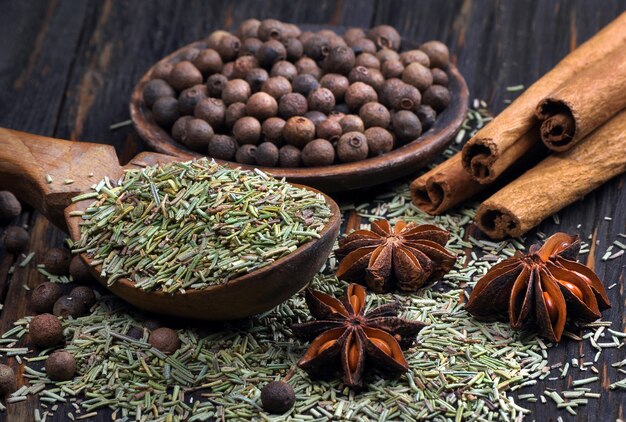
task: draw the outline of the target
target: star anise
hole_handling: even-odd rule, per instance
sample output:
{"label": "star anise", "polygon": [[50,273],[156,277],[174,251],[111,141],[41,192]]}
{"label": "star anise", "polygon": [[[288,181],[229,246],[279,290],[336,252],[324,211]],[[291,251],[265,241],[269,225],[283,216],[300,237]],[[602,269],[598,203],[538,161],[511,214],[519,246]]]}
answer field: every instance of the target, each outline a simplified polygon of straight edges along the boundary
{"label": "star anise", "polygon": [[514,257],[505,260],[492,267],[477,283],[465,308],[476,317],[491,317],[508,312],[510,323],[513,328],[518,329],[535,322],[541,335],[550,340],[556,342],[560,340],[568,317],[588,322],[601,318],[601,311],[610,307],[609,301],[601,281],[593,271],[576,260],[580,246],[580,242],[577,236],[571,236],[564,233],[556,233],[542,245],[532,245],[529,254],[525,255],[518,251]]}
{"label": "star anise", "polygon": [[397,377],[408,370],[408,365],[401,348],[407,348],[414,342],[416,335],[425,325],[420,322],[407,320],[397,317],[399,306],[397,302],[383,305],[365,314],[366,296],[365,288],[356,284],[350,284],[341,300],[318,291],[306,289],[306,301],[312,315],[316,320],[294,325],[293,332],[299,338],[312,341],[304,356],[299,360],[298,365],[313,377],[321,377],[333,374],[340,363],[344,373],[344,384],[354,388],[364,387],[364,372],[366,366],[387,377]]}
{"label": "star anise", "polygon": [[422,287],[427,280],[439,277],[448,272],[454,265],[456,257],[444,247],[449,237],[449,232],[433,225],[420,225],[398,221],[393,229],[387,220],[380,220],[372,223],[371,230],[358,230],[339,240],[339,247],[334,254],[342,260],[337,270],[337,277],[352,282],[365,282],[370,289],[379,293],[391,290],[395,287],[401,291],[413,292]]}

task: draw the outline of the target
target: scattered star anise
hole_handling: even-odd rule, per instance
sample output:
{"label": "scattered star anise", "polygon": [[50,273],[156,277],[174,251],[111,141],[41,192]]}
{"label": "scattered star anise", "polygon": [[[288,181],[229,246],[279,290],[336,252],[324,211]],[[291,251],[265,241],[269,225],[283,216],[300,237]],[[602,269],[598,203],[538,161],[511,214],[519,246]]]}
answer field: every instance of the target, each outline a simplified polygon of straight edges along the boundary
{"label": "scattered star anise", "polygon": [[371,230],[356,230],[341,240],[335,254],[341,261],[336,274],[341,279],[352,282],[365,282],[370,289],[379,293],[389,291],[395,288],[407,292],[413,292],[420,288],[430,279],[439,277],[448,272],[454,265],[456,257],[444,247],[450,235],[447,231],[433,225],[420,225],[398,221],[393,229],[387,220],[380,220],[372,223]]}
{"label": "scattered star anise", "polygon": [[408,365],[401,348],[407,348],[414,342],[416,335],[425,325],[420,322],[407,320],[397,317],[400,304],[396,302],[383,305],[365,314],[366,296],[365,288],[356,284],[350,284],[341,300],[318,291],[307,289],[305,298],[310,311],[315,320],[292,326],[294,334],[301,339],[312,341],[304,356],[299,360],[298,365],[313,377],[321,377],[333,375],[340,363],[344,373],[343,382],[354,389],[364,387],[364,372],[366,366],[387,377],[397,377],[408,370]]}
{"label": "scattered star anise", "polygon": [[491,317],[508,312],[510,323],[513,328],[518,329],[535,322],[541,335],[551,341],[559,342],[568,317],[588,322],[601,318],[601,311],[610,307],[609,301],[601,281],[591,269],[576,261],[580,245],[579,237],[557,232],[542,245],[532,245],[529,254],[525,255],[518,251],[514,257],[505,260],[492,267],[477,283],[466,305],[468,312],[478,317]]}

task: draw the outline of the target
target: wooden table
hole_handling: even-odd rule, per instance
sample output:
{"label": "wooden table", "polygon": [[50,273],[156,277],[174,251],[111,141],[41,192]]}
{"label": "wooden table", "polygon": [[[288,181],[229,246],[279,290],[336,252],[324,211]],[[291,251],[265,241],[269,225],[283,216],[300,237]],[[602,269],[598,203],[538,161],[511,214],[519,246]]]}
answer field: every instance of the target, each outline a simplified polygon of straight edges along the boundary
{"label": "wooden table", "polygon": [[[133,85],[152,63],[166,54],[217,29],[235,27],[242,19],[271,17],[294,22],[367,27],[383,23],[394,25],[404,37],[418,41],[440,39],[450,45],[458,66],[466,78],[472,98],[486,99],[495,113],[516,95],[505,87],[522,84],[527,86],[557,63],[559,59],[626,9],[626,0],[580,1],[409,1],[365,0],[357,2],[338,0],[295,1],[291,0],[178,2],[174,1],[53,1],[3,2],[0,10],[0,126],[66,139],[96,141],[114,145],[123,160],[127,160],[143,148],[131,125],[111,131],[109,125],[129,119],[128,102]],[[624,258],[604,262],[600,259],[609,245],[626,231],[626,176],[621,175],[560,213],[560,225],[548,218],[538,229],[546,233],[562,231],[592,235],[597,246],[590,262],[606,285],[618,283],[609,293],[613,307],[603,315],[615,323],[613,328],[624,330]],[[25,283],[32,288],[42,280],[33,266],[8,274],[8,269],[17,259],[0,248],[0,298],[4,304],[0,322],[2,332],[27,311]],[[607,391],[579,411],[578,419],[603,421],[623,419],[626,393]],[[41,216],[26,209],[18,221],[30,226],[31,249],[41,256],[48,247],[61,244],[65,236]],[[605,350],[598,364],[604,388],[618,376],[610,364],[624,358],[624,350]],[[523,403],[533,410],[532,420],[573,419],[550,403]],[[10,421],[30,420],[35,399],[13,405],[0,418]],[[564,361],[580,355],[578,343],[570,342],[550,351],[550,362]],[[360,200],[368,200],[368,193],[360,192]],[[64,420],[61,411],[54,420]],[[561,382],[564,389],[570,380]]]}

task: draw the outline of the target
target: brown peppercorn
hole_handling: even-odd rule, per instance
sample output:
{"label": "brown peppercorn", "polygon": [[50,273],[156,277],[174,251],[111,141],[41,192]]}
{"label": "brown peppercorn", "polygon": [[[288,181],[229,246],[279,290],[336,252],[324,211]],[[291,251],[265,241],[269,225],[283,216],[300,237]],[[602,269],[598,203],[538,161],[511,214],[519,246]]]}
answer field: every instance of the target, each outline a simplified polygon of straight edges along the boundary
{"label": "brown peppercorn", "polygon": [[293,388],[287,383],[279,381],[274,381],[265,385],[261,391],[261,401],[264,410],[270,413],[281,414],[286,412],[294,406],[296,400]]}
{"label": "brown peppercorn", "polygon": [[19,253],[24,251],[28,248],[29,240],[29,235],[27,231],[23,228],[18,226],[12,226],[7,228],[4,234],[4,245],[6,249],[9,253]]}
{"label": "brown peppercorn", "polygon": [[213,128],[218,128],[224,123],[226,107],[223,101],[217,98],[208,98],[200,101],[196,106],[194,110],[194,116],[207,122]]}
{"label": "brown peppercorn", "polygon": [[249,55],[244,55],[246,56],[238,57],[233,63],[233,73],[232,77],[235,79],[245,79],[248,73],[253,69],[258,68],[259,64],[257,59],[253,56]]}
{"label": "brown peppercorn", "polygon": [[368,157],[368,147],[367,140],[364,134],[360,132],[349,132],[342,135],[337,144],[337,156],[341,162],[352,162],[362,160]]}
{"label": "brown peppercorn", "polygon": [[166,80],[174,66],[173,63],[164,59],[159,62],[153,67],[150,75],[151,79],[159,79]]}
{"label": "brown peppercorn", "polygon": [[218,30],[213,32],[207,37],[206,42],[207,46],[214,49],[216,48],[222,38],[228,35],[232,35],[228,32],[223,30]]}
{"label": "brown peppercorn", "polygon": [[224,123],[228,128],[232,128],[236,121],[243,117],[247,115],[246,108],[246,103],[241,102],[237,102],[229,105],[226,109],[224,116]]}
{"label": "brown peppercorn", "polygon": [[389,49],[385,48],[380,50],[376,53],[376,57],[380,60],[381,64],[388,60],[399,60],[400,56],[399,55],[396,51]]}
{"label": "brown peppercorn", "polygon": [[426,67],[430,67],[430,60],[427,54],[421,50],[417,49],[412,49],[414,50],[410,50],[400,53],[400,60],[404,66],[408,66],[410,64],[416,62],[421,64]]}
{"label": "brown peppercorn", "polygon": [[250,87],[246,81],[242,79],[234,79],[227,82],[223,89],[222,94],[222,99],[226,106],[236,102],[246,102],[250,96],[251,92]]}
{"label": "brown peppercorn", "polygon": [[339,121],[339,123],[342,129],[343,134],[350,132],[364,132],[364,124],[362,120],[358,115],[349,114],[342,117]]}
{"label": "brown peppercorn", "polygon": [[192,62],[199,55],[200,51],[199,49],[194,46],[186,47],[182,49],[180,53],[177,55],[180,60],[184,60]]}
{"label": "brown peppercorn", "polygon": [[323,36],[318,35],[314,35],[307,40],[303,45],[304,54],[310,58],[316,61],[321,61],[329,54],[330,48],[329,42],[327,38]]}
{"label": "brown peppercorn", "polygon": [[261,21],[259,26],[257,30],[257,37],[263,41],[267,41],[272,39],[276,40],[280,40],[283,36],[286,29],[285,24],[275,19],[265,19]]}
{"label": "brown peppercorn", "polygon": [[308,106],[310,110],[316,110],[326,114],[330,113],[335,105],[335,99],[332,93],[329,89],[320,87],[310,92],[307,98]]}
{"label": "brown peppercorn", "polygon": [[256,163],[261,166],[273,167],[277,165],[279,158],[279,150],[277,146],[273,143],[269,142],[264,142],[257,146],[255,155]]}
{"label": "brown peppercorn", "polygon": [[283,39],[292,38],[297,38],[301,35],[301,31],[299,27],[297,25],[288,23],[284,23],[283,32]]}
{"label": "brown peppercorn", "polygon": [[50,282],[41,282],[32,292],[30,302],[30,308],[37,313],[47,313],[52,311],[54,304],[63,294],[63,289],[59,284]]}
{"label": "brown peppercorn", "polygon": [[89,309],[96,302],[96,298],[94,292],[90,287],[84,286],[78,286],[71,290],[69,296],[75,301],[80,302],[85,309]]}
{"label": "brown peppercorn", "polygon": [[333,163],[335,156],[335,151],[332,143],[325,139],[315,139],[305,145],[302,151],[301,158],[304,165],[310,167],[330,165]]}
{"label": "brown peppercorn", "polygon": [[181,92],[178,99],[178,103],[179,113],[182,115],[193,115],[195,107],[199,101],[208,97],[208,91],[206,85],[200,84],[187,89]]}
{"label": "brown peppercorn", "polygon": [[76,300],[69,296],[61,296],[55,303],[53,307],[53,314],[58,317],[69,317],[76,318],[82,316],[87,310],[81,301]]}
{"label": "brown peppercorn", "polygon": [[65,275],[69,274],[69,265],[72,258],[70,253],[67,249],[61,248],[50,248],[46,253],[44,257],[43,262],[46,271],[52,274],[57,275]]}
{"label": "brown peppercorn", "polygon": [[241,47],[241,41],[235,36],[231,34],[227,34],[222,36],[218,43],[214,48],[218,53],[221,57],[224,62],[232,61],[236,58]]}
{"label": "brown peppercorn", "polygon": [[418,117],[410,111],[406,110],[401,110],[394,113],[392,120],[392,125],[399,142],[404,143],[410,142],[418,138],[422,132],[421,124]]}
{"label": "brown peppercorn", "polygon": [[316,35],[314,32],[310,31],[304,31],[297,37],[301,42],[303,45],[308,40],[315,35]]}
{"label": "brown peppercorn", "polygon": [[314,60],[309,57],[303,57],[298,60],[295,64],[299,74],[309,74],[315,77],[318,81],[322,75],[322,71]]}
{"label": "brown peppercorn", "polygon": [[322,121],[326,120],[328,117],[326,114],[316,110],[311,110],[306,113],[305,113],[304,117],[312,121],[314,125],[318,124]]}
{"label": "brown peppercorn", "polygon": [[301,74],[293,78],[292,84],[293,93],[294,92],[307,96],[310,92],[320,87],[320,83],[312,74]]}
{"label": "brown peppercorn", "polygon": [[358,57],[358,55],[367,53],[370,54],[376,54],[377,48],[373,41],[366,38],[362,38],[353,42],[350,46]]}
{"label": "brown peppercorn", "polygon": [[325,139],[331,142],[336,142],[342,134],[342,128],[338,120],[331,119],[327,119],[322,121],[316,125],[316,133],[319,138]]}
{"label": "brown peppercorn", "polygon": [[248,38],[244,40],[243,39],[239,54],[240,57],[245,56],[256,56],[259,49],[263,43],[262,41],[257,38]]}
{"label": "brown peppercorn", "polygon": [[289,38],[283,41],[285,46],[287,55],[287,60],[294,62],[301,58],[303,54],[303,45],[301,41],[296,38]]}
{"label": "brown peppercorn", "polygon": [[263,84],[268,80],[269,76],[268,72],[264,69],[260,68],[250,69],[245,79],[250,86],[251,92],[255,93],[260,91]]}
{"label": "brown peppercorn", "polygon": [[207,76],[221,71],[223,67],[223,62],[221,56],[213,49],[208,48],[200,51],[198,55],[192,62],[193,64],[203,75]]}
{"label": "brown peppercorn", "polygon": [[321,87],[329,89],[337,101],[343,100],[346,91],[349,86],[349,81],[347,77],[342,75],[332,73],[328,73],[321,78],[319,83]]}
{"label": "brown peppercorn", "polygon": [[376,69],[369,69],[361,66],[357,66],[351,70],[348,76],[349,82],[352,84],[356,82],[362,82],[373,87],[377,91],[381,89],[385,81],[385,79],[380,71]]}
{"label": "brown peppercorn", "polygon": [[139,340],[143,339],[144,330],[140,327],[135,325],[131,325],[128,329],[126,333],[127,336],[136,340]]}
{"label": "brown peppercorn", "polygon": [[70,262],[69,272],[71,276],[73,281],[80,283],[88,283],[93,281],[93,278],[90,272],[90,267],[86,264],[84,262],[79,255],[75,255]]}
{"label": "brown peppercorn", "polygon": [[151,332],[149,337],[148,342],[155,348],[166,354],[171,354],[180,348],[180,340],[176,331],[166,327],[161,327],[156,329]]}
{"label": "brown peppercorn", "polygon": [[368,148],[370,156],[376,156],[384,154],[392,150],[394,146],[394,138],[392,134],[387,130],[381,127],[371,127],[364,131],[364,134],[367,140]]}
{"label": "brown peppercorn", "polygon": [[238,146],[234,138],[227,135],[217,134],[209,141],[208,150],[208,155],[213,158],[224,160],[232,161],[234,159]]}
{"label": "brown peppercorn", "polygon": [[190,149],[203,152],[207,150],[210,139],[213,137],[214,133],[213,129],[210,124],[201,119],[195,118],[189,120],[186,124],[184,135],[181,142]]}
{"label": "brown peppercorn", "polygon": [[436,120],[437,114],[435,110],[429,105],[422,104],[417,108],[416,114],[420,120],[422,125],[423,131],[430,129],[434,124]]}
{"label": "brown peppercorn", "polygon": [[381,63],[379,59],[374,55],[370,53],[360,53],[356,58],[355,62],[355,66],[361,66],[369,68],[381,69]]}
{"label": "brown peppercorn", "polygon": [[292,88],[290,82],[285,78],[281,76],[271,77],[264,82],[262,86],[261,91],[265,92],[269,94],[277,100],[279,100],[282,96],[292,92]]}
{"label": "brown peppercorn", "polygon": [[449,81],[447,73],[443,70],[439,68],[432,68],[431,70],[433,78],[433,84],[442,86],[447,87]]}
{"label": "brown peppercorn", "polygon": [[57,345],[64,340],[61,323],[57,317],[48,313],[44,313],[36,316],[30,321],[29,328],[29,332],[31,341],[37,348],[44,349]]}
{"label": "brown peppercorn", "polygon": [[440,112],[444,110],[451,102],[451,95],[449,90],[445,87],[438,85],[432,85],[424,92],[423,99],[423,103],[432,107],[435,111]]}
{"label": "brown peppercorn", "polygon": [[305,117],[301,116],[295,116],[288,119],[283,129],[283,137],[286,143],[297,147],[302,148],[315,137],[315,126],[313,122]]}
{"label": "brown peppercorn", "polygon": [[389,108],[397,110],[413,110],[417,108],[421,102],[421,95],[418,89],[411,85],[401,82],[396,88],[395,92],[390,93],[386,93],[383,86],[383,93],[387,94]]}
{"label": "brown peppercorn", "polygon": [[161,320],[153,318],[149,319],[147,319],[143,321],[142,326],[148,330],[153,331],[163,326],[163,324]]}
{"label": "brown peppercorn", "polygon": [[202,74],[190,61],[181,61],[175,65],[168,76],[167,81],[175,90],[180,91],[195,85],[201,84],[203,80]]}
{"label": "brown peppercorn", "polygon": [[410,63],[404,70],[402,74],[402,80],[406,83],[411,85],[415,87],[422,92],[432,85],[433,81],[433,76],[429,68],[425,67],[419,63]]}
{"label": "brown peppercorn", "polygon": [[241,146],[236,150],[235,161],[238,163],[244,164],[248,164],[252,165],[256,163],[255,154],[256,156],[256,152],[257,146],[250,144],[246,144]]}
{"label": "brown peppercorn", "polygon": [[276,62],[281,61],[286,59],[287,53],[284,45],[278,40],[273,39],[263,43],[259,48],[256,56],[258,60],[260,66],[269,70]]}
{"label": "brown peppercorn", "polygon": [[242,21],[236,32],[237,36],[242,40],[250,38],[254,38],[258,37],[258,30],[260,26],[261,22],[257,19],[249,19]]}
{"label": "brown peppercorn", "polygon": [[0,191],[0,224],[5,224],[11,221],[17,217],[21,214],[22,208],[20,203],[17,199],[14,194],[8,191]]}
{"label": "brown peppercorn", "polygon": [[274,77],[275,76],[282,76],[291,81],[298,75],[295,65],[285,60],[282,60],[275,63],[274,64],[271,69],[270,76]]}
{"label": "brown peppercorn", "polygon": [[[284,143],[282,136],[282,131],[286,122],[282,118],[276,117],[271,117],[263,122],[262,127],[262,133],[265,141],[274,143],[279,146]],[[279,108],[280,111],[280,105]]]}
{"label": "brown peppercorn", "polygon": [[243,144],[258,144],[261,134],[261,126],[260,122],[255,117],[245,116],[236,122],[233,127],[233,134],[240,145]]}
{"label": "brown peppercorn", "polygon": [[321,64],[322,70],[326,73],[348,74],[355,64],[355,56],[354,52],[351,48],[344,46],[338,46],[330,49],[327,56],[325,56]]}
{"label": "brown peppercorn", "polygon": [[156,100],[161,97],[174,97],[175,93],[174,89],[164,80],[160,79],[152,79],[146,83],[143,89],[143,96],[144,102],[146,106],[151,108]]}
{"label": "brown peppercorn", "polygon": [[396,29],[389,25],[380,25],[370,29],[367,33],[367,38],[375,42],[376,46],[380,48],[388,48],[396,51],[400,48],[401,40],[400,35]]}
{"label": "brown peppercorn", "polygon": [[386,79],[395,78],[400,78],[405,68],[400,60],[386,60],[383,64],[381,70],[382,74]]}
{"label": "brown peppercorn", "polygon": [[308,105],[307,100],[304,96],[299,93],[290,93],[281,97],[279,102],[278,111],[279,114],[282,118],[287,119],[294,116],[303,116],[308,110]]}
{"label": "brown peppercorn", "polygon": [[343,39],[345,40],[348,45],[350,45],[354,42],[365,37],[366,36],[365,31],[361,28],[355,27],[351,27],[346,30],[343,35]]}
{"label": "brown peppercorn", "polygon": [[434,40],[423,43],[419,48],[419,49],[426,53],[430,60],[430,67],[435,67],[443,69],[447,68],[449,64],[449,51],[447,46],[443,43],[439,41]]}
{"label": "brown peppercorn", "polygon": [[289,168],[300,167],[301,165],[301,150],[298,148],[291,145],[285,145],[280,148],[279,153],[279,167]]}
{"label": "brown peppercorn", "polygon": [[186,127],[188,121],[194,118],[194,116],[183,116],[176,120],[176,121],[172,127],[171,131],[171,135],[173,139],[177,141],[182,143],[182,139],[186,136]]}
{"label": "brown peppercorn", "polygon": [[378,126],[383,128],[387,128],[391,121],[391,116],[387,108],[383,105],[377,102],[370,102],[365,104],[359,109],[359,114],[366,129],[373,126]]}
{"label": "brown peppercorn", "polygon": [[228,81],[227,77],[221,74],[214,74],[209,77],[206,82],[207,88],[207,92],[209,97],[217,98],[221,98],[221,95],[224,87]]}
{"label": "brown peppercorn", "polygon": [[12,368],[4,364],[0,364],[0,397],[4,397],[12,393],[16,390],[16,386],[17,382],[15,374]]}
{"label": "brown peppercorn", "polygon": [[345,94],[345,102],[351,110],[359,110],[362,105],[368,102],[378,101],[378,96],[376,92],[373,87],[363,82],[355,82],[350,85],[347,90]]}
{"label": "brown peppercorn", "polygon": [[178,107],[178,99],[171,97],[159,97],[154,103],[152,109],[152,114],[156,123],[163,127],[169,127],[180,117],[180,113]]}
{"label": "brown peppercorn", "polygon": [[246,106],[246,114],[256,118],[259,120],[264,120],[270,117],[276,116],[278,112],[278,103],[272,96],[264,92],[258,92],[249,97]]}
{"label": "brown peppercorn", "polygon": [[66,381],[70,380],[74,377],[76,370],[76,360],[72,354],[65,350],[57,350],[46,359],[45,368],[48,378],[53,381]]}
{"label": "brown peppercorn", "polygon": [[234,62],[227,62],[223,67],[221,74],[225,76],[228,80],[234,79]]}

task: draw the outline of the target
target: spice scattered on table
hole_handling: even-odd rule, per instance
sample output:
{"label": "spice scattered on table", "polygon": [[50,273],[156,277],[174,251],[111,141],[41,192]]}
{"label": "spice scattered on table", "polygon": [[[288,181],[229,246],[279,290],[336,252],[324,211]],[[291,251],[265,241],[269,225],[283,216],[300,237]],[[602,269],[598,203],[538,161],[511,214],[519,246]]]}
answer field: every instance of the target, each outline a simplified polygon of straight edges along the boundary
{"label": "spice scattered on table", "polygon": [[291,385],[285,382],[279,381],[272,381],[264,386],[261,391],[261,400],[263,407],[267,412],[274,413],[284,413],[294,406],[296,399],[294,391]]}
{"label": "spice scattered on table", "polygon": [[11,192],[7,191],[0,191],[0,224],[6,224],[10,222],[16,218],[21,214],[22,208],[20,203],[17,199]]}
{"label": "spice scattered on table", "polygon": [[15,226],[11,226],[6,229],[4,236],[4,245],[7,251],[11,253],[20,253],[25,251],[28,247],[29,242],[30,238],[28,233],[23,227]]}

